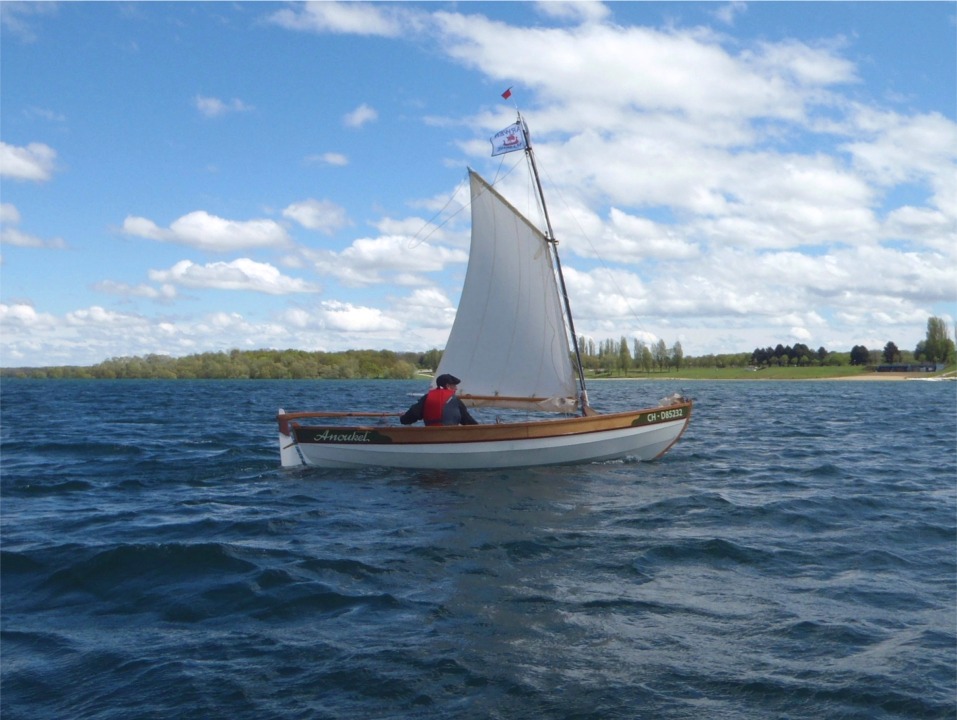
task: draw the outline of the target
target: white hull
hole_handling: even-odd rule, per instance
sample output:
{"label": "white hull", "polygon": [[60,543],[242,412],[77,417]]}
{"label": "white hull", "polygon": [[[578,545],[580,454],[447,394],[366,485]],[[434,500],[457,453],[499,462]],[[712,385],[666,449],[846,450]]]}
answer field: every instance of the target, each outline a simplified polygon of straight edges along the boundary
{"label": "white hull", "polygon": [[[287,424],[279,434],[282,465],[286,467],[310,466],[332,468],[390,467],[416,469],[485,469],[585,463],[630,458],[648,461],[661,456],[676,442],[688,424],[691,408],[688,404],[669,410],[680,417],[673,420],[650,420],[669,408],[659,408],[632,413],[565,420],[480,426],[461,426],[442,428],[402,428],[375,426],[329,427],[300,427]],[[343,437],[346,442],[335,442],[335,437]]]}

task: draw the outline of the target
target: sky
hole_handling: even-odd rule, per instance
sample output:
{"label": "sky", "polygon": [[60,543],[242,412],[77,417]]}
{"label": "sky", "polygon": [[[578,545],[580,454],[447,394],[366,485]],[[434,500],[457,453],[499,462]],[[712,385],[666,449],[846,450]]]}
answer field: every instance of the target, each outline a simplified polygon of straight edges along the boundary
{"label": "sky", "polygon": [[444,347],[455,313],[468,257],[467,167],[475,168],[536,223],[541,219],[530,193],[523,152],[491,157],[490,137],[523,115],[530,129],[579,335],[681,345],[685,356],[744,352],[781,343],[846,352],[853,346],[914,348],[925,336],[929,316],[957,320],[957,4],[950,2],[592,2],[266,3],[254,2],[4,3],[0,14],[0,366],[91,365],[115,357],[261,349],[424,351]]}

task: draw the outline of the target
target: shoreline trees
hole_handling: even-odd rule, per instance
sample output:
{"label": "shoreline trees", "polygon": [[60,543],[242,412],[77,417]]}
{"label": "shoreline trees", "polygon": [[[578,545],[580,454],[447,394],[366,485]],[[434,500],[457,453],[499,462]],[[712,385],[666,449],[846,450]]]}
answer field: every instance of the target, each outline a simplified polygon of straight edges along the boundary
{"label": "shoreline trees", "polygon": [[[387,350],[351,350],[339,352],[289,350],[268,350],[209,352],[177,358],[156,354],[139,357],[112,358],[96,365],[31,368],[0,368],[0,378],[116,379],[341,379],[362,378],[411,379],[424,372],[435,372],[443,352],[434,348],[424,352],[395,352]],[[686,356],[679,340],[669,349],[663,338],[650,345],[638,339],[605,340],[598,343],[587,337],[579,337],[579,349],[585,369],[599,376],[621,376],[694,368],[742,368],[870,365],[920,362],[951,363],[957,354],[943,318],[930,317],[927,324],[927,336],[912,352],[901,349],[891,340],[879,351],[856,345],[848,352],[831,352],[823,347],[813,350],[804,344],[767,346],[750,352]]]}

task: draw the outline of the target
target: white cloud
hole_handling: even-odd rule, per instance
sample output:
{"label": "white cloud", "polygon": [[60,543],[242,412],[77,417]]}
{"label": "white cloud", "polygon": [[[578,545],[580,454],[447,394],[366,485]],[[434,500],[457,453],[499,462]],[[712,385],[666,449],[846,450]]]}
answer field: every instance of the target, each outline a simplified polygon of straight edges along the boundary
{"label": "white cloud", "polygon": [[440,271],[449,263],[466,262],[469,256],[463,251],[411,241],[405,236],[385,236],[377,238],[364,238],[354,241],[351,246],[341,252],[325,251],[308,251],[307,255],[312,261],[317,271],[336,278],[345,285],[354,286],[372,285],[382,282],[388,273],[411,273],[421,278],[421,273]]}
{"label": "white cloud", "polygon": [[4,304],[0,302],[0,325],[7,329],[14,327],[27,328],[38,328],[51,326],[55,321],[52,315],[37,312],[33,306],[25,303]]}
{"label": "white cloud", "polygon": [[860,108],[851,119],[856,125],[847,132],[857,130],[864,133],[864,139],[847,142],[842,148],[852,154],[856,166],[865,173],[869,181],[882,186],[927,179],[935,188],[953,184],[954,164],[957,159],[957,124],[937,113],[908,116]]}
{"label": "white cloud", "polygon": [[58,3],[52,2],[0,2],[0,22],[6,30],[18,36],[21,41],[28,43],[36,42],[34,28],[36,18],[49,15],[55,15],[58,11]]}
{"label": "white cloud", "polygon": [[322,33],[328,32],[372,36],[397,37],[406,32],[410,25],[415,25],[416,14],[408,11],[400,5],[358,2],[340,2],[324,1],[307,3],[294,8],[286,8],[278,11],[269,17],[271,21],[285,28],[292,30]]}
{"label": "white cloud", "polygon": [[307,156],[304,161],[309,164],[325,164],[339,167],[343,167],[349,165],[349,158],[344,154],[333,152],[328,152],[323,154]]}
{"label": "white cloud", "polygon": [[7,177],[17,180],[24,180],[42,182],[51,179],[54,171],[57,154],[54,149],[43,143],[31,143],[24,147],[13,146],[0,141],[0,176]]}
{"label": "white cloud", "polygon": [[348,224],[348,220],[345,209],[328,200],[309,199],[291,204],[282,211],[283,216],[292,219],[304,227],[313,230],[317,230],[327,234],[332,234]]}
{"label": "white cloud", "polygon": [[241,100],[235,98],[228,101],[224,101],[218,98],[198,95],[194,99],[195,106],[203,116],[210,118],[218,117],[233,112],[248,112],[254,109],[252,106],[248,105]]}
{"label": "white cloud", "polygon": [[600,128],[615,120],[622,109],[677,112],[701,122],[703,117],[720,118],[766,117],[795,119],[802,116],[809,92],[817,92],[825,80],[847,77],[849,63],[827,49],[806,48],[772,57],[762,56],[760,64],[753,54],[733,55],[705,31],[663,31],[645,27],[623,27],[593,24],[570,28],[537,28],[535,32],[475,15],[440,12],[434,13],[447,53],[467,67],[479,69],[490,77],[507,83],[518,67],[522,67],[522,84],[533,89],[539,98],[555,104],[548,118],[570,126]]}
{"label": "white cloud", "polygon": [[18,224],[21,218],[18,209],[13,204],[7,203],[0,203],[0,223],[7,224]]}
{"label": "white cloud", "polygon": [[551,0],[539,0],[536,4],[537,11],[547,17],[574,22],[599,22],[605,20],[610,15],[610,11],[604,3],[587,0],[566,0],[559,2]]}
{"label": "white cloud", "polygon": [[280,248],[288,245],[289,239],[285,229],[274,221],[267,219],[240,221],[227,220],[202,211],[194,211],[174,221],[168,230],[158,227],[153,221],[141,217],[129,216],[124,220],[122,231],[127,235],[165,242],[172,242],[210,251],[225,252],[260,247]]}
{"label": "white cloud", "polygon": [[[401,319],[392,316],[378,308],[333,300],[322,302],[308,309],[298,308],[290,308],[281,313],[279,320],[284,327],[293,328],[297,336],[306,340],[305,344],[315,347],[328,347],[335,343],[334,338],[341,344],[344,338],[348,338],[352,341],[367,342],[361,338],[378,337],[387,337],[396,333],[402,333],[406,327],[406,323]],[[343,347],[356,347],[347,344]]]}
{"label": "white cloud", "polygon": [[50,240],[46,240],[23,232],[15,228],[4,227],[0,232],[0,243],[6,245],[24,247],[63,249],[67,247],[65,241],[60,238],[55,238]]}
{"label": "white cloud", "polygon": [[61,113],[45,108],[32,106],[24,110],[24,116],[30,119],[38,118],[49,122],[62,123],[66,121],[66,116]]}
{"label": "white cloud", "polygon": [[65,317],[68,325],[80,328],[106,327],[115,330],[121,328],[138,326],[144,324],[144,319],[137,315],[118,312],[106,309],[100,306],[91,306],[91,307],[67,313]]}
{"label": "white cloud", "polygon": [[721,23],[729,26],[733,25],[736,18],[739,14],[743,14],[747,9],[747,3],[741,0],[732,0],[734,1],[718,5],[717,9],[712,12],[713,16]]}
{"label": "white cloud", "polygon": [[104,280],[94,284],[93,289],[98,292],[115,295],[126,298],[143,298],[167,302],[173,300],[177,295],[176,288],[170,284],[164,284],[157,288],[146,284],[131,285],[126,283],[109,280]]}
{"label": "white cloud", "polygon": [[748,51],[742,56],[745,60],[754,59],[756,70],[784,81],[793,81],[796,87],[812,88],[859,82],[854,64],[838,55],[834,47],[813,47],[794,39],[780,42],[761,44],[753,56]]}
{"label": "white cloud", "polygon": [[401,331],[403,325],[398,321],[388,317],[378,308],[357,306],[339,301],[325,301],[320,304],[318,315],[319,321],[323,327],[332,331],[356,333],[385,332],[394,332]]}
{"label": "white cloud", "polygon": [[409,296],[398,301],[397,306],[401,308],[406,317],[414,317],[417,325],[422,328],[430,328],[439,329],[447,333],[451,328],[456,312],[456,307],[449,299],[446,294],[437,288],[429,287],[415,289]]}
{"label": "white cloud", "polygon": [[47,240],[25,233],[13,226],[19,224],[21,217],[17,208],[9,203],[1,203],[0,208],[0,243],[12,246],[38,248],[44,248],[63,249],[67,247],[66,242],[61,238],[55,238]]}
{"label": "white cloud", "polygon": [[156,354],[179,356],[197,352],[224,350],[233,348],[290,347],[296,345],[296,338],[279,323],[250,321],[237,313],[214,312],[194,318],[153,318],[133,313],[117,312],[98,306],[79,309],[60,316],[38,312],[29,304],[20,303],[11,305],[0,304],[0,319],[4,340],[0,347],[2,365],[6,367],[19,365],[44,366],[75,364],[92,365],[110,357]]}
{"label": "white cloud", "polygon": [[613,207],[610,213],[610,223],[601,243],[601,256],[615,257],[618,261],[646,258],[669,259],[691,259],[700,253],[697,245],[679,236],[670,225],[662,225],[642,217],[630,215]]}
{"label": "white cloud", "polygon": [[378,115],[377,111],[368,105],[363,103],[351,112],[344,116],[343,121],[347,127],[358,128],[377,119]]}
{"label": "white cloud", "polygon": [[319,292],[317,287],[300,279],[284,276],[273,266],[246,258],[242,258],[229,262],[219,262],[199,265],[187,260],[180,261],[168,270],[151,270],[148,275],[152,281],[192,288],[249,291],[276,295]]}
{"label": "white cloud", "polygon": [[439,242],[459,248],[467,249],[470,241],[468,230],[459,231],[452,227],[425,220],[419,217],[410,217],[402,219],[388,218],[383,218],[373,223],[375,228],[384,235],[391,236],[404,236],[407,240],[410,247],[424,242],[435,243]]}
{"label": "white cloud", "polygon": [[939,253],[955,266],[957,266],[957,224],[953,216],[937,210],[908,206],[904,206],[891,211],[883,225],[881,235],[883,239],[898,240],[908,240],[917,246],[922,246]]}

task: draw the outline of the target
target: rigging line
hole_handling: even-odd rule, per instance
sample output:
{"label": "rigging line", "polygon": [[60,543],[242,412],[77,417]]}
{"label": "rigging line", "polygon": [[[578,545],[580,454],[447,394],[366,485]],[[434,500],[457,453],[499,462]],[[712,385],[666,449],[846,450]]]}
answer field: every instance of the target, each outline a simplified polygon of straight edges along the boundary
{"label": "rigging line", "polygon": [[548,177],[550,183],[575,222],[580,232],[602,268],[606,271],[607,277],[613,287],[621,297],[640,330],[646,333],[650,333],[645,327],[639,315],[633,309],[629,298],[617,283],[610,267],[592,242],[590,237],[584,229],[579,221],[578,217],[572,210],[562,191],[560,186],[550,179],[546,168],[543,173]]}
{"label": "rigging line", "polygon": [[[427,241],[435,233],[446,225],[459,214],[469,207],[470,203],[465,203],[457,210],[449,215],[444,221],[439,224],[434,224],[434,220],[445,212],[445,211],[451,204],[465,184],[465,180],[461,180],[451,194],[443,207],[436,212],[430,219],[425,222],[420,230],[408,240],[408,246],[409,250],[415,248]],[[428,234],[422,236],[423,231],[431,225],[432,228]]]}
{"label": "rigging line", "polygon": [[[437,225],[432,222],[437,218],[442,215],[465,185],[468,179],[468,174],[455,188],[444,205],[430,219],[425,222],[420,230],[409,239],[409,250],[417,247],[428,240],[434,234],[471,206],[471,198],[458,209],[446,217],[444,221]],[[490,184],[494,187],[498,181],[507,177],[514,171],[519,162],[514,163],[505,173],[501,174],[505,159],[504,155],[496,172],[495,180]],[[423,236],[423,230],[432,225],[430,232]]]}
{"label": "rigging line", "polygon": [[508,154],[503,154],[499,162],[499,166],[490,185],[496,187],[501,180],[503,180],[513,173],[520,161],[516,160],[508,169],[506,172],[502,173],[503,168],[508,157]]}

